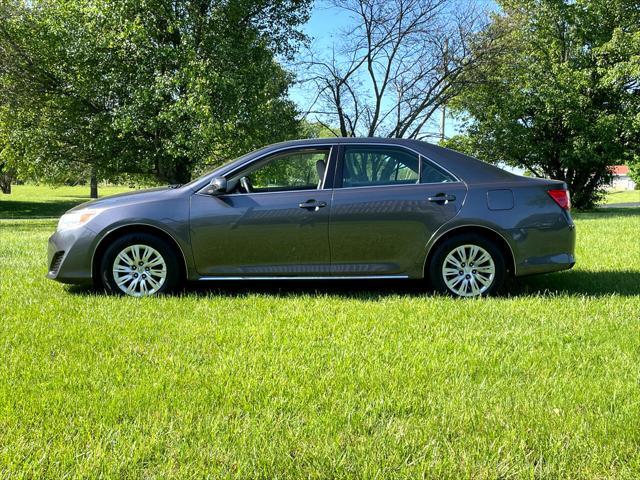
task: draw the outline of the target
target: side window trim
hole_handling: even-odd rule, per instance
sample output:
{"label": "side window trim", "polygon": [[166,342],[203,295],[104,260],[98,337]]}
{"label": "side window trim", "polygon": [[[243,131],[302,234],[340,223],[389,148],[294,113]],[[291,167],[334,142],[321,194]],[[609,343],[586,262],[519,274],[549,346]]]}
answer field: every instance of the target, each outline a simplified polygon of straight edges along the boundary
{"label": "side window trim", "polygon": [[[329,148],[330,152],[328,158],[328,163],[321,189],[305,190],[297,190],[300,191],[310,191],[327,190],[347,188],[369,188],[410,186],[415,184],[406,184],[376,185],[364,187],[343,187],[342,182],[342,176],[345,146],[368,146],[393,147],[410,152],[418,156],[421,160],[419,166],[419,184],[430,185],[439,185],[440,183],[421,182],[423,166],[422,159],[426,161],[450,175],[455,181],[450,183],[465,183],[458,176],[429,157],[417,151],[403,145],[393,144],[335,143],[327,142],[327,143],[310,146],[303,146],[287,147],[264,154],[251,160],[247,163],[236,167],[222,175],[226,178],[266,158],[275,154],[305,150]],[[255,192],[251,195],[260,195],[268,193],[284,193],[282,192]],[[221,197],[236,195],[248,195],[244,193],[235,193],[222,195]],[[201,191],[206,185],[194,193],[204,195]]]}
{"label": "side window trim", "polygon": [[[416,185],[440,185],[440,182],[422,182],[423,164],[423,160],[448,174],[454,180],[449,184],[455,184],[464,183],[460,178],[449,170],[430,158],[419,152],[401,145],[395,144],[372,144],[350,143],[342,143],[334,146],[336,151],[335,166],[333,184],[333,189],[349,189],[372,188],[397,187],[404,187]],[[345,147],[349,146],[376,147],[391,147],[406,151],[418,156],[419,160],[419,173],[418,182],[414,184],[396,184],[378,185],[345,187],[343,185],[343,175],[345,152]]]}

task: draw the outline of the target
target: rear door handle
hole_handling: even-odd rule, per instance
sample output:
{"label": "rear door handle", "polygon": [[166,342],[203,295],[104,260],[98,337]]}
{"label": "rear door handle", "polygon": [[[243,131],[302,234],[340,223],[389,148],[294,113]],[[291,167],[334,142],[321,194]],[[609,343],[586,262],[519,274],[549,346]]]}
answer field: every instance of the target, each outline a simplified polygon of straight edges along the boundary
{"label": "rear door handle", "polygon": [[323,201],[308,200],[308,201],[299,204],[299,208],[307,209],[311,209],[315,211],[317,211],[321,208],[327,207],[327,203]]}
{"label": "rear door handle", "polygon": [[450,195],[442,193],[432,197],[428,197],[428,201],[444,205],[450,202],[452,202],[456,200],[456,196],[454,195]]}

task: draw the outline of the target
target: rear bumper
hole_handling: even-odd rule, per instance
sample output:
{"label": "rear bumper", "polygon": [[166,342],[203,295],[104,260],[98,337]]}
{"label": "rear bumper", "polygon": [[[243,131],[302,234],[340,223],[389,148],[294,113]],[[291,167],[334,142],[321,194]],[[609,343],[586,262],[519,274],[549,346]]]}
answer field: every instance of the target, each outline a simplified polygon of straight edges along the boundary
{"label": "rear bumper", "polygon": [[92,283],[91,262],[92,243],[95,237],[94,233],[83,227],[80,228],[65,232],[56,232],[49,238],[48,245],[48,269],[47,278],[59,281],[63,283],[79,284]]}
{"label": "rear bumper", "polygon": [[522,276],[543,273],[547,273],[570,269],[576,264],[575,254],[576,232],[575,226],[570,218],[544,228],[517,229],[510,232],[514,247],[514,254],[516,258],[516,276]]}
{"label": "rear bumper", "polygon": [[526,263],[521,265],[517,270],[517,276],[523,276],[544,273],[548,273],[571,269],[576,263],[574,255],[569,253],[558,253],[560,254],[526,259]]}

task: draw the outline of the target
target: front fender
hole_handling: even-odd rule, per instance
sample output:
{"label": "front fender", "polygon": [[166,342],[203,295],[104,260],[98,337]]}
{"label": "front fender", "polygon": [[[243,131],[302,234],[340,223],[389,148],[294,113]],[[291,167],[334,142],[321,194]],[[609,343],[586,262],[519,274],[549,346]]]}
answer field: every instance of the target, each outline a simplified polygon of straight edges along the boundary
{"label": "front fender", "polygon": [[104,242],[116,237],[119,232],[138,230],[151,232],[158,231],[171,238],[182,254],[185,270],[188,279],[192,278],[195,271],[190,241],[189,226],[189,200],[173,199],[170,201],[161,201],[136,205],[128,205],[124,208],[115,207],[104,212],[86,227],[92,230],[95,234],[91,248],[92,256],[91,261],[92,277],[94,273],[93,269],[96,253],[105,247]]}

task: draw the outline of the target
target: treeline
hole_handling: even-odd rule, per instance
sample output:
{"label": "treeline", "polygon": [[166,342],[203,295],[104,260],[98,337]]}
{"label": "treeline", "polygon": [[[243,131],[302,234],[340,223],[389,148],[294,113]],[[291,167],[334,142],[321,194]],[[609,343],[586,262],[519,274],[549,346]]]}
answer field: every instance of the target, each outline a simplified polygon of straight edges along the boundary
{"label": "treeline", "polygon": [[[640,172],[640,3],[636,0],[389,0],[327,0],[337,15],[349,17],[346,29],[334,38],[334,45],[305,38],[301,30],[309,15],[312,0],[0,0],[0,187],[16,175],[59,183],[84,179],[120,181],[183,183],[202,171],[252,149],[276,141],[305,136],[381,136],[444,140],[446,144],[487,161],[524,168],[532,174],[567,181],[577,208],[592,207],[611,178],[610,166],[625,162]],[[445,140],[444,112],[456,117],[463,133]],[[288,97],[293,83],[303,101],[297,106]]]}
{"label": "treeline", "polygon": [[568,185],[575,207],[591,208],[603,195],[603,187],[611,181],[611,166],[624,163],[629,164],[636,176],[640,176],[640,0],[500,0],[501,11],[495,14],[483,35],[489,37],[496,48],[492,59],[466,75],[467,85],[452,103],[466,124],[466,134],[451,139],[447,144],[476,156],[524,168],[534,175],[564,180]]}

